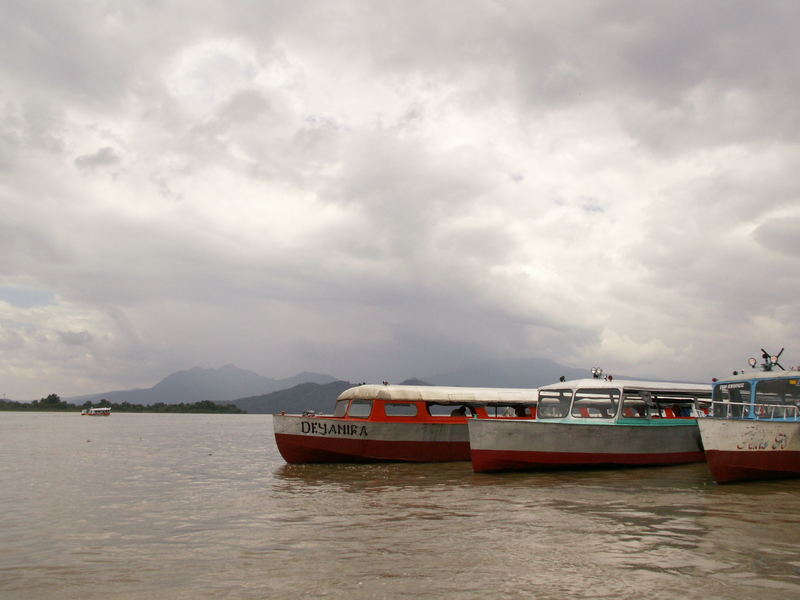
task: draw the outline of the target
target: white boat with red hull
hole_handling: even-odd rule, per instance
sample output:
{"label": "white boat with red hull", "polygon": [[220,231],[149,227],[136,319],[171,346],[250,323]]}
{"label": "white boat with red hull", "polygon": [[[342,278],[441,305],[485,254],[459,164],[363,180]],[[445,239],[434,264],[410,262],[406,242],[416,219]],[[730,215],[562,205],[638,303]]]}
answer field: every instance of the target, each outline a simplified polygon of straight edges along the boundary
{"label": "white boat with red hull", "polygon": [[111,416],[111,407],[95,407],[93,408],[88,408],[81,411],[82,416]]}
{"label": "white boat with red hull", "polygon": [[595,378],[556,383],[539,389],[537,414],[535,419],[504,422],[476,418],[469,421],[471,456],[474,471],[480,472],[611,466],[663,465],[697,462],[704,460],[696,419],[698,402],[709,401],[710,385],[624,380],[600,377],[602,370],[594,369]]}
{"label": "white boat with red hull", "polygon": [[535,414],[536,389],[473,388],[389,385],[359,385],[344,391],[338,398],[333,415],[299,414],[273,414],[275,440],[282,457],[289,463],[371,462],[390,461],[437,462],[470,460],[469,438],[467,423],[469,417],[475,415],[502,420],[529,418]]}
{"label": "white boat with red hull", "polygon": [[[800,368],[785,370],[778,361],[783,350],[774,357],[762,349],[764,362],[760,371],[741,372],[713,382],[712,406],[709,417],[698,421],[708,465],[714,480],[719,483],[749,480],[776,479],[800,476]],[[750,358],[749,365],[755,367],[758,360]]]}

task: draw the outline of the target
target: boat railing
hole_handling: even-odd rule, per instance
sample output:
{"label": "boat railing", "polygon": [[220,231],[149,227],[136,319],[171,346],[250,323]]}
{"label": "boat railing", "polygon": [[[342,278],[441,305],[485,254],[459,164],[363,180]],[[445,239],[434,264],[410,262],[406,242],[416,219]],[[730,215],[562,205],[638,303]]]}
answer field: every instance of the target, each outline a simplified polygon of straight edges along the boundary
{"label": "boat railing", "polygon": [[761,403],[718,401],[712,401],[708,416],[720,418],[731,419],[780,420],[800,420],[800,408],[796,405],[788,404]]}

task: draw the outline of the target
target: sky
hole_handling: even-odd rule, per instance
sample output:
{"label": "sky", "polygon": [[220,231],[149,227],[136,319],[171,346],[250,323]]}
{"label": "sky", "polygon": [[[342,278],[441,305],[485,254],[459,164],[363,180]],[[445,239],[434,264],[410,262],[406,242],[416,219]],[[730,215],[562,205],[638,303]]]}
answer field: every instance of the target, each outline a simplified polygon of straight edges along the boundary
{"label": "sky", "polygon": [[800,36],[800,4],[789,1],[450,1],[88,0],[79,2],[6,0],[0,11],[0,396],[20,400],[150,386],[176,370],[232,364],[274,378],[312,370],[352,381],[394,381],[444,372],[480,361],[538,357],[577,367],[602,366],[607,373],[705,381],[746,365],[747,357],[785,347],[784,366],[800,364]]}

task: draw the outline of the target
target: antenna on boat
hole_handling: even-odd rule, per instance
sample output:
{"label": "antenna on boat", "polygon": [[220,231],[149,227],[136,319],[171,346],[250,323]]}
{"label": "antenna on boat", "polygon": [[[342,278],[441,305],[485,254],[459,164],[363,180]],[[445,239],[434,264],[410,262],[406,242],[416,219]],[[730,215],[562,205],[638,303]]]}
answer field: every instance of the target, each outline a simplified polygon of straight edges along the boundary
{"label": "antenna on boat", "polygon": [[[775,365],[781,369],[781,370],[785,370],[783,366],[778,362],[785,348],[783,346],[780,351],[775,355],[771,355],[765,350],[761,347],[762,355],[763,362],[762,367],[764,371],[771,371]],[[752,362],[750,366],[754,366]]]}

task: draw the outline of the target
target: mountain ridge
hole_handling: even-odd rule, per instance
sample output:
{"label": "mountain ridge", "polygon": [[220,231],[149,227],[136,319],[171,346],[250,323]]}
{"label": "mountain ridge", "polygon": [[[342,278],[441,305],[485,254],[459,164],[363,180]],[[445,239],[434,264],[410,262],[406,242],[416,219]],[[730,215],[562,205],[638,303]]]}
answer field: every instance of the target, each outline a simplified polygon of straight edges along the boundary
{"label": "mountain ridge", "polygon": [[[311,410],[322,410],[318,405],[323,399],[327,403],[324,410],[332,410],[334,398],[330,395],[341,386],[332,386],[321,391],[306,387],[293,391],[295,401],[290,400],[289,394],[264,400],[265,396],[311,383],[320,386],[341,382],[357,385],[329,375],[305,371],[291,377],[278,379],[263,376],[230,364],[215,368],[194,367],[169,374],[151,387],[106,392],[65,398],[67,402],[77,404],[104,399],[114,403],[148,404],[163,403],[167,404],[192,403],[207,400],[218,402],[233,402],[245,410],[248,404],[261,413],[260,404],[252,399],[261,398],[269,407],[288,402],[293,407],[304,399],[314,405],[305,407]],[[589,370],[564,366],[548,359],[525,358],[476,362],[451,371],[418,378],[410,377],[402,382],[407,385],[442,385],[466,387],[502,387],[531,388],[556,382],[561,375],[569,379],[589,377]]]}
{"label": "mountain ridge", "polygon": [[66,401],[76,404],[82,404],[88,401],[94,402],[104,399],[114,403],[153,404],[161,402],[167,404],[191,403],[206,400],[217,402],[229,402],[238,398],[257,395],[290,388],[301,383],[312,382],[321,384],[336,381],[333,376],[305,371],[291,377],[279,379],[267,377],[229,364],[218,368],[209,368],[195,367],[170,374],[151,387],[115,391],[65,398]]}

